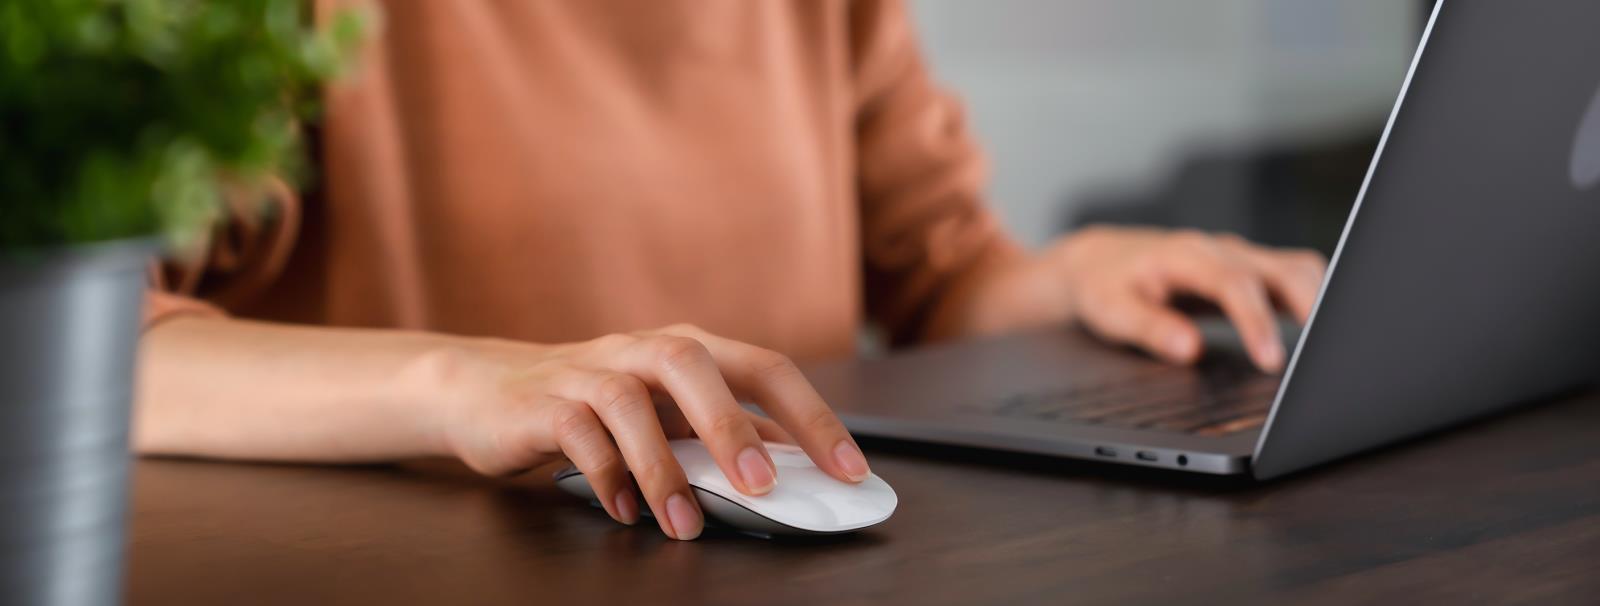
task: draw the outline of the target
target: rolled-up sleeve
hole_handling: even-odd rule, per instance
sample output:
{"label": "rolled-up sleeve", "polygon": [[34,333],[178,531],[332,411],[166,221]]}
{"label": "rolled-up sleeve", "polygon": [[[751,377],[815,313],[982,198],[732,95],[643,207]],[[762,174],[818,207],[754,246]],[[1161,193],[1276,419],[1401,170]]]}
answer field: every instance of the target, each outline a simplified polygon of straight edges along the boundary
{"label": "rolled-up sleeve", "polygon": [[981,267],[985,259],[1016,250],[984,202],[983,188],[987,177],[984,159],[966,123],[960,101],[935,85],[922,58],[905,5],[897,0],[856,1],[850,10],[852,64],[856,86],[857,184],[860,203],[868,314],[887,329],[896,344],[921,339],[943,299]]}

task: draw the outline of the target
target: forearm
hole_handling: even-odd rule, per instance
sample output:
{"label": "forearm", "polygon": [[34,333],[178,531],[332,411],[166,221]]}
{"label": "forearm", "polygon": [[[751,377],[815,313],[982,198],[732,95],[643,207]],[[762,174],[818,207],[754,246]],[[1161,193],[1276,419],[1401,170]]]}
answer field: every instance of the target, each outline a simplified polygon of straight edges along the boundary
{"label": "forearm", "polygon": [[931,341],[998,334],[1026,328],[1064,322],[1070,318],[1070,310],[1059,280],[1045,264],[1049,261],[1034,255],[1015,243],[1006,240],[1000,242],[951,281],[934,304],[924,331],[924,339]]}
{"label": "forearm", "polygon": [[451,347],[449,337],[393,331],[304,327],[235,320],[193,317],[172,319],[149,330],[143,338],[135,423],[135,446],[140,453],[283,461],[363,462],[450,454],[437,426],[443,405],[431,376],[428,362]]}

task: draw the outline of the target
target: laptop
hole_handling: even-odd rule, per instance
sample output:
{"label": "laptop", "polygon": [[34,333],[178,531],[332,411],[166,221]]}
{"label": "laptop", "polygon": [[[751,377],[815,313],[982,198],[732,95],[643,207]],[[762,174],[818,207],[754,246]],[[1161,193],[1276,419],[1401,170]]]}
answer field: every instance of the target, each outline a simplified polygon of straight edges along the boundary
{"label": "laptop", "polygon": [[1023,452],[1210,474],[1250,474],[1260,479],[1272,478],[1587,386],[1600,376],[1600,35],[1600,3],[1584,0],[1536,2],[1441,2],[1436,5],[1335,253],[1311,318],[1299,334],[1282,377],[1254,372],[1238,345],[1221,344],[1194,368],[1172,367],[1099,342],[1070,327],[810,367],[806,374],[858,435]]}

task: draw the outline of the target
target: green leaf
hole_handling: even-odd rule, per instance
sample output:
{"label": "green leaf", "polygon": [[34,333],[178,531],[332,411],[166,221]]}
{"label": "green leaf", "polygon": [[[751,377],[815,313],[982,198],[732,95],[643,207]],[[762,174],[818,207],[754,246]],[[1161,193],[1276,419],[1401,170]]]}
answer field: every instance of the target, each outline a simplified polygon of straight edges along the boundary
{"label": "green leaf", "polygon": [[270,176],[293,177],[304,173],[299,128],[313,113],[318,88],[348,64],[362,36],[367,15],[339,13],[324,27],[311,26],[304,0],[0,0],[0,252],[159,234],[177,243],[195,237],[218,213],[222,174],[234,183],[254,183]]}

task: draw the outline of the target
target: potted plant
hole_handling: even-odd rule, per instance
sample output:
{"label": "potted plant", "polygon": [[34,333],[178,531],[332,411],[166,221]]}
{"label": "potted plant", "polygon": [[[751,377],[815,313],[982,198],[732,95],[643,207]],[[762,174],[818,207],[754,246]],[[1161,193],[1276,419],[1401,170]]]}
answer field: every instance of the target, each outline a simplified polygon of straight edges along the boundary
{"label": "potted plant", "polygon": [[195,242],[217,215],[222,188],[249,188],[271,178],[300,174],[299,123],[312,109],[317,85],[333,75],[358,38],[359,21],[348,13],[321,27],[311,25],[302,0],[0,0],[0,604],[114,603],[119,600],[128,486],[131,387],[147,270],[154,254]]}

